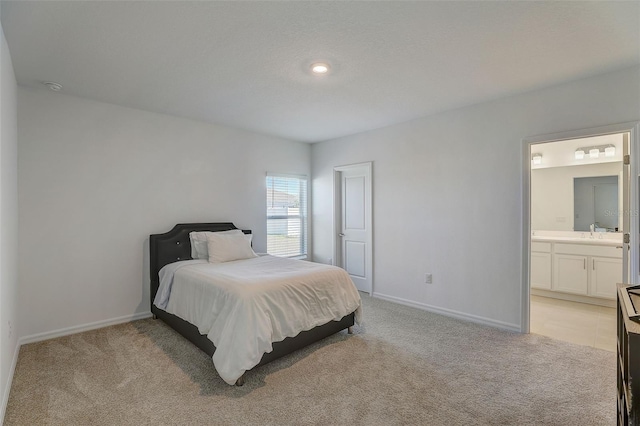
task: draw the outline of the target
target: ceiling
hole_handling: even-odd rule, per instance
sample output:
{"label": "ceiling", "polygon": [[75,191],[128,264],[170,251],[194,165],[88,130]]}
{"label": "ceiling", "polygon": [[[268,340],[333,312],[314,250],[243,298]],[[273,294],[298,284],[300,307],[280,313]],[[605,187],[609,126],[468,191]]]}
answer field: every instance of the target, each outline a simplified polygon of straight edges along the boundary
{"label": "ceiling", "polygon": [[[2,22],[19,85],[39,88],[44,80],[62,83],[64,93],[121,105],[206,121],[305,142],[321,141],[378,128],[448,110],[640,64],[640,2],[430,2],[302,1],[298,2],[76,1],[1,1]],[[322,77],[311,75],[309,65],[316,60],[330,63],[331,73]]]}

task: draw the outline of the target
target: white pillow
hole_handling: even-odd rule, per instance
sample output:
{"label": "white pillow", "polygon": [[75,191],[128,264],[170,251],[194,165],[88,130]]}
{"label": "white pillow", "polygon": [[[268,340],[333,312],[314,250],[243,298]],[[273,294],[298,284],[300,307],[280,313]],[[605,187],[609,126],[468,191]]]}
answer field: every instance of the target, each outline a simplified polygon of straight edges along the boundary
{"label": "white pillow", "polygon": [[207,236],[208,258],[210,263],[219,263],[237,260],[253,258],[257,256],[251,247],[252,234],[234,234],[212,233]]}
{"label": "white pillow", "polygon": [[232,229],[234,230],[211,232],[213,231],[202,231],[198,232],[194,231],[189,234],[191,246],[191,255],[192,259],[203,259],[208,260],[209,257],[207,243],[207,236],[210,234],[243,234],[241,230],[237,229]]}

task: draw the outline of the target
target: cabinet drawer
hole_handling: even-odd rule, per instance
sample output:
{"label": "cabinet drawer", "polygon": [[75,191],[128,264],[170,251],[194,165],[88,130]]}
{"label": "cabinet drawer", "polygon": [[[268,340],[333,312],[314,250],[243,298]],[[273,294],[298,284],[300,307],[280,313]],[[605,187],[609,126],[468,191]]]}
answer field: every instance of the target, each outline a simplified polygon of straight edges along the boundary
{"label": "cabinet drawer", "polygon": [[543,242],[531,242],[531,251],[534,252],[541,252],[550,253],[551,251],[551,243]]}
{"label": "cabinet drawer", "polygon": [[622,258],[622,249],[611,246],[603,246],[580,244],[572,244],[556,243],[554,246],[555,253],[559,253],[577,255]]}

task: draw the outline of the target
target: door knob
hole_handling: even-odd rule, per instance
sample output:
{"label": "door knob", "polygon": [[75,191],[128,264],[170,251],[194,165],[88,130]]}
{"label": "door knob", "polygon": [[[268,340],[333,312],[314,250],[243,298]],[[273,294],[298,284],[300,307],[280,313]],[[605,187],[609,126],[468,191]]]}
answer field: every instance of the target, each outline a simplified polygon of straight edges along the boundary
{"label": "door knob", "polygon": [[340,237],[344,237],[346,235],[344,233],[340,233],[338,234]]}

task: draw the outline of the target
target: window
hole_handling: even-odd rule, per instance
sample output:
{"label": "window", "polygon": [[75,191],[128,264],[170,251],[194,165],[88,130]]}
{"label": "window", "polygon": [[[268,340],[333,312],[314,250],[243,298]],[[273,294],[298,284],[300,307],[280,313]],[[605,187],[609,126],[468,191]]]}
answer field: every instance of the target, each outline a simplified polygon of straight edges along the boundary
{"label": "window", "polygon": [[288,257],[301,257],[307,255],[307,176],[299,176],[268,174],[266,178],[267,194],[267,253],[277,256]]}

